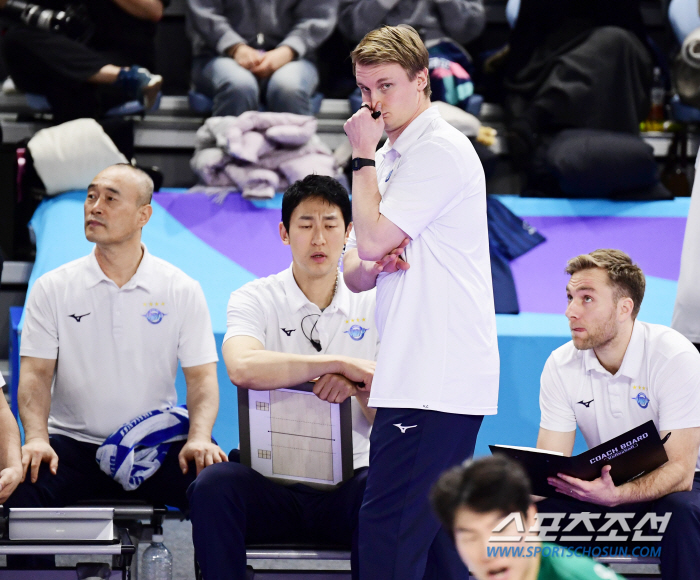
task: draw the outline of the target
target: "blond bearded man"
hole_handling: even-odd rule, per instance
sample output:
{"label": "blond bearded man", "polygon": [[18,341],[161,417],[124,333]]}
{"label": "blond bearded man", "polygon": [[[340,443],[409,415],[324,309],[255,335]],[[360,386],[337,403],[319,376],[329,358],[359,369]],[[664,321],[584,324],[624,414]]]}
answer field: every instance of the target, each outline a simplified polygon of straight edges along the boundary
{"label": "blond bearded man", "polygon": [[571,456],[578,425],[589,447],[594,447],[652,419],[662,438],[673,434],[664,445],[669,461],[657,469],[622,485],[614,486],[609,465],[603,466],[599,478],[589,482],[562,474],[550,480],[553,496],[537,505],[540,513],[566,513],[618,511],[636,513],[639,519],[648,512],[673,513],[661,541],[661,572],[664,580],[680,580],[697,576],[696,554],[700,551],[700,469],[700,354],[687,339],[673,329],[636,320],[645,292],[644,274],[628,255],[618,250],[604,249],[575,257],[568,262],[566,270],[571,277],[566,287],[568,302],[566,312],[573,339],[550,354],[542,374],[540,397],[541,420],[537,446]]}

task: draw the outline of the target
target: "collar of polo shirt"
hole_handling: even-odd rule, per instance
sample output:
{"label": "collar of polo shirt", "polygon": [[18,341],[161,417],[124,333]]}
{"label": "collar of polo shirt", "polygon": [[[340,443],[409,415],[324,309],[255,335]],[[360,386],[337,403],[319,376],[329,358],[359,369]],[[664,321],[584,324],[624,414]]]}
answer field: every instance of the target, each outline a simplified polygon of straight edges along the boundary
{"label": "collar of polo shirt", "polygon": [[[644,353],[644,331],[641,325],[634,323],[632,334],[620,367],[615,376],[624,376],[633,379],[638,378],[641,369]],[[593,349],[589,349],[583,352],[586,374],[594,370],[604,374],[610,374],[600,363]]]}
{"label": "collar of polo shirt", "polygon": [[[282,273],[282,278],[288,303],[292,312],[297,312],[307,305],[312,303],[310,301],[299,287],[294,277],[291,264],[290,267]],[[335,306],[347,316],[351,315],[350,308],[349,291],[341,279],[338,284],[337,290],[328,308]],[[337,274],[342,278],[342,273]]]}
{"label": "collar of polo shirt", "polygon": [[403,155],[408,147],[412,145],[435,119],[440,118],[440,114],[437,106],[433,105],[414,119],[398,138],[395,143],[390,145],[388,141],[385,145],[386,149],[384,152],[385,156],[389,150],[395,150],[399,155]]}
{"label": "collar of polo shirt", "polygon": [[[138,287],[150,292],[153,289],[147,274],[149,270],[148,266],[152,258],[145,245],[142,242],[143,256],[136,273],[132,277],[122,288],[126,290]],[[102,270],[96,258],[95,251],[95,246],[88,258],[88,266],[85,273],[86,288],[91,288],[102,282],[114,283]]]}

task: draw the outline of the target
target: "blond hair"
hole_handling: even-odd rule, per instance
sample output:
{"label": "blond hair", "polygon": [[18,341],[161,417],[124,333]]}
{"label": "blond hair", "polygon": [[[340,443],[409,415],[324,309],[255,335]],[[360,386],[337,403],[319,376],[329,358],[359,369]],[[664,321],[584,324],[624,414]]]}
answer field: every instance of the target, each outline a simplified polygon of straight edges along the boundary
{"label": "blond hair", "polygon": [[[389,63],[398,63],[406,72],[409,79],[413,80],[420,71],[428,68],[429,60],[428,51],[416,30],[408,25],[403,24],[396,26],[384,26],[368,33],[351,53],[354,74],[358,63],[364,66],[370,66]],[[431,93],[429,74],[427,77],[427,83],[424,91],[425,97],[430,97]]]}
{"label": "blond hair", "polygon": [[611,249],[599,249],[587,254],[583,254],[569,260],[566,267],[566,272],[571,275],[582,270],[598,268],[605,270],[610,284],[614,288],[613,300],[617,303],[621,297],[629,297],[634,304],[631,318],[636,319],[644,296],[645,288],[645,277],[641,269],[632,260],[628,254],[619,250]]}

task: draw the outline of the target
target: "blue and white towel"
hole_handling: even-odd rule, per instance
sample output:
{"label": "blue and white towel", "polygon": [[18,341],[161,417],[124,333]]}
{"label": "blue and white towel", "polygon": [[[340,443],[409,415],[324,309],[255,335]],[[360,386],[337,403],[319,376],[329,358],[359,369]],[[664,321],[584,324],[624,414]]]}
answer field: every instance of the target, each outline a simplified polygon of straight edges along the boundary
{"label": "blue and white towel", "polygon": [[97,449],[96,458],[102,471],[108,474],[126,490],[130,491],[135,489],[158,470],[167,453],[172,442],[186,439],[189,431],[189,418],[186,406],[181,406],[151,411],[134,419],[121,427],[106,439],[104,443]]}

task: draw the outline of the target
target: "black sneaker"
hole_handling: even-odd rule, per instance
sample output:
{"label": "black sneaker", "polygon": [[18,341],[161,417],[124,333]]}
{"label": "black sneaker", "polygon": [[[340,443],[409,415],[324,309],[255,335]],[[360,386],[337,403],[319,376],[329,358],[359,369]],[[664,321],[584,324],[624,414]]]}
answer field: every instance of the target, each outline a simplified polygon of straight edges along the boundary
{"label": "black sneaker", "polygon": [[142,103],[147,111],[152,110],[159,101],[159,95],[163,81],[162,75],[153,74],[145,68],[134,65],[129,68],[124,68],[120,71],[116,82],[123,87],[128,100],[137,100]]}

